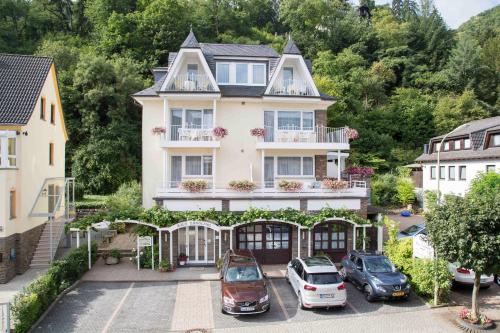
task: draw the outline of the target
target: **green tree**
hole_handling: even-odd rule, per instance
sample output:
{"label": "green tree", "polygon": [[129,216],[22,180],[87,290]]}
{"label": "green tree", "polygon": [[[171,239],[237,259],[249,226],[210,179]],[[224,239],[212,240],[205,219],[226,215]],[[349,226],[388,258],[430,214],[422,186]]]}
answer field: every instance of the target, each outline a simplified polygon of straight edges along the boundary
{"label": "green tree", "polygon": [[[448,197],[443,205],[437,205],[426,217],[426,226],[429,232],[430,239],[439,257],[451,262],[457,262],[462,266],[471,269],[475,272],[474,285],[472,296],[472,318],[477,318],[480,312],[477,297],[480,284],[480,275],[485,274],[493,274],[500,266],[500,258],[498,254],[500,250],[500,204],[500,190],[491,187],[487,192],[480,191],[480,196],[473,192],[468,194],[465,198],[455,197]],[[486,178],[482,178],[476,182],[482,182]]]}
{"label": "green tree", "polygon": [[474,92],[470,90],[466,90],[459,96],[451,95],[440,98],[433,112],[434,120],[438,133],[446,133],[452,130],[461,124],[474,120],[485,118],[491,115],[489,112],[483,108],[477,99]]}

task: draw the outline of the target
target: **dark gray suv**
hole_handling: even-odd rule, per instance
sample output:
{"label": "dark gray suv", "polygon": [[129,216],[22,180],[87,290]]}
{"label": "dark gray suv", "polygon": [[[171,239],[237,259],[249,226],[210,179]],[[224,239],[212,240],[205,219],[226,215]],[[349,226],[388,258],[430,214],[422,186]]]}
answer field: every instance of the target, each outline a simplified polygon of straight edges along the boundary
{"label": "dark gray suv", "polygon": [[410,292],[410,285],[406,276],[398,271],[396,269],[390,260],[386,256],[375,254],[355,251],[351,251],[342,260],[342,267],[340,272],[344,279],[349,281],[365,294],[367,300],[399,298],[407,299]]}

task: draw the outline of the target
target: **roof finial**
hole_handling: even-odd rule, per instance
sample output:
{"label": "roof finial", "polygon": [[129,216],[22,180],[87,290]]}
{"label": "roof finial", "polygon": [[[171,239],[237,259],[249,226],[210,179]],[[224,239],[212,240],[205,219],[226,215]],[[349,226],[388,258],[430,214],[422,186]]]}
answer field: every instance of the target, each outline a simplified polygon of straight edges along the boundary
{"label": "roof finial", "polygon": [[190,32],[194,31],[192,29],[192,23],[190,23]]}
{"label": "roof finial", "polygon": [[288,39],[290,42],[291,38],[291,33],[288,33]]}

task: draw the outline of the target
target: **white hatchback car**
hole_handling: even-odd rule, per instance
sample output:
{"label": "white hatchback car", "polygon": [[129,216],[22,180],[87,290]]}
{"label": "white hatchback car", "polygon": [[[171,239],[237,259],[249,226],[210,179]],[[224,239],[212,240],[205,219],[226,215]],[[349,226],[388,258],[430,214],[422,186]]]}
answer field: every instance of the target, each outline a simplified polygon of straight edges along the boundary
{"label": "white hatchback car", "polygon": [[[449,272],[453,275],[453,283],[468,285],[474,285],[475,271],[461,267],[458,263],[449,263],[448,268]],[[494,275],[487,275],[483,274],[480,278],[480,287],[487,288],[493,284],[494,280]]]}
{"label": "white hatchback car", "polygon": [[286,278],[293,288],[298,298],[299,308],[330,307],[345,307],[347,300],[346,288],[343,280],[332,261],[325,257],[310,257],[303,259],[298,258],[292,260],[288,265],[286,274]]}

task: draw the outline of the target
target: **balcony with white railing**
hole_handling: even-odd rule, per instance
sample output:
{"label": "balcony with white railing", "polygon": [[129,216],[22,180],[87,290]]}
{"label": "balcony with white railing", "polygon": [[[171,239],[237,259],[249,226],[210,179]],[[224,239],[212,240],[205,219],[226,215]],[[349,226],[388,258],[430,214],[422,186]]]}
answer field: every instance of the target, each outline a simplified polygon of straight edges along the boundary
{"label": "balcony with white railing", "polygon": [[349,140],[346,127],[334,128],[330,127],[318,126],[307,128],[303,127],[289,126],[280,127],[264,126],[265,132],[264,137],[260,138],[257,144],[257,149],[328,149],[332,150],[339,149],[349,149]]}
{"label": "balcony with white railing", "polygon": [[166,91],[186,92],[215,92],[216,90],[213,85],[208,76],[204,74],[180,74],[175,76],[172,80],[167,86]]}
{"label": "balcony with white railing", "polygon": [[228,184],[217,183],[214,187],[211,179],[199,179],[203,183],[202,187],[187,183],[192,187],[187,187],[185,182],[187,179],[177,181],[172,181],[161,184],[157,189],[157,197],[164,198],[213,198],[220,199],[243,198],[260,198],[264,199],[284,197],[289,198],[302,198],[333,197],[331,198],[348,196],[359,197],[364,197],[368,196],[368,190],[366,181],[345,181],[341,187],[337,189],[326,188],[321,181],[310,180],[308,181],[297,181],[301,184],[300,188],[293,190],[287,190],[280,187],[281,178],[274,181],[260,182],[254,182],[255,189],[248,191],[239,191],[230,188]]}
{"label": "balcony with white railing", "polygon": [[177,125],[171,125],[164,135],[162,135],[162,147],[179,147],[190,148],[188,147],[197,148],[216,148],[220,147],[220,142],[214,134],[213,128],[201,128],[201,126],[191,125],[187,126]]}
{"label": "balcony with white railing", "polygon": [[315,96],[314,90],[309,83],[305,80],[293,79],[288,80],[276,80],[270,90],[269,95],[297,96]]}

